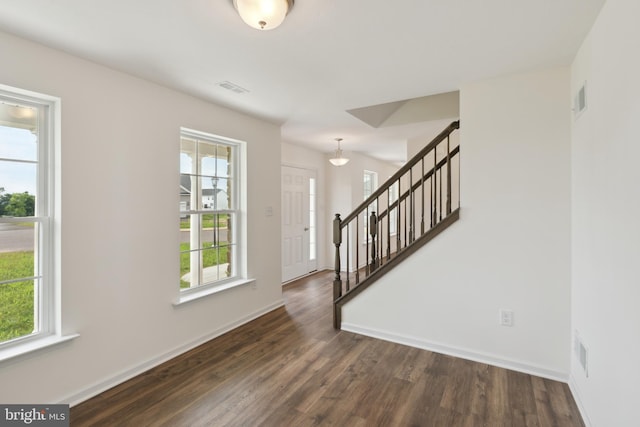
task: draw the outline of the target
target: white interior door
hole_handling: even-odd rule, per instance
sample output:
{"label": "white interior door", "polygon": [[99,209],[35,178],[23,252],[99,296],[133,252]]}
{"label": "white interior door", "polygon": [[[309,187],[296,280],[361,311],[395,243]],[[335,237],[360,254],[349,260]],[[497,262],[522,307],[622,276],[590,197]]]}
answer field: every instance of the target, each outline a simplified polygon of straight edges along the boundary
{"label": "white interior door", "polygon": [[310,263],[310,232],[315,232],[315,228],[310,225],[310,177],[315,174],[311,171],[300,168],[282,166],[282,281],[285,282],[309,273],[312,263]]}

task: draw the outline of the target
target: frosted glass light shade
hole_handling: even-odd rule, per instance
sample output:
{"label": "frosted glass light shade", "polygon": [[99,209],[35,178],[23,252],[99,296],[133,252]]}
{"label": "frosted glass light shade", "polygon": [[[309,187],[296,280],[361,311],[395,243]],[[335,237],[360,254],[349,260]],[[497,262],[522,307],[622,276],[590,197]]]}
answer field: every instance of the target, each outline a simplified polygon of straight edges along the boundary
{"label": "frosted glass light shade", "polygon": [[234,6],[245,23],[254,28],[261,30],[268,30],[276,28],[283,22],[285,17],[293,5],[293,0],[234,0]]}
{"label": "frosted glass light shade", "polygon": [[350,159],[341,157],[339,158],[332,158],[328,160],[335,166],[342,166],[349,162],[349,160]]}
{"label": "frosted glass light shade", "polygon": [[335,166],[342,166],[349,162],[348,158],[343,157],[342,152],[339,148],[336,152],[335,157],[329,159],[330,162]]}

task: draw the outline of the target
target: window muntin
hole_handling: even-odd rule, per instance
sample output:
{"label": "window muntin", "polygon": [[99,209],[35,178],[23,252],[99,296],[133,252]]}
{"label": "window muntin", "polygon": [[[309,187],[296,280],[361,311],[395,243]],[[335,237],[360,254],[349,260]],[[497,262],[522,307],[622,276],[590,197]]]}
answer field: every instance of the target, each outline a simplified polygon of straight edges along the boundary
{"label": "window muntin", "polygon": [[24,95],[23,91],[4,87],[0,92],[0,349],[5,348],[55,333],[54,278],[52,263],[54,249],[51,223],[53,212],[51,208],[53,201],[52,132],[55,102],[47,99]]}
{"label": "window muntin", "polygon": [[240,148],[238,143],[216,136],[183,129],[181,133],[180,174],[180,290],[185,292],[226,283],[238,278],[241,270],[238,263],[240,250],[238,239],[240,211],[238,195],[239,183]]}

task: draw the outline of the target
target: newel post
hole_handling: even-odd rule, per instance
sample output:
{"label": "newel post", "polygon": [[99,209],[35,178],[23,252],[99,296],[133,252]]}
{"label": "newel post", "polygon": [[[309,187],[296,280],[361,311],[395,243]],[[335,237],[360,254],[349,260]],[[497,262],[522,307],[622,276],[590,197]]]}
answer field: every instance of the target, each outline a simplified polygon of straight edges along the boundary
{"label": "newel post", "polygon": [[339,309],[335,303],[338,298],[342,296],[342,282],[340,274],[341,267],[340,250],[340,246],[342,242],[341,222],[340,214],[335,214],[335,217],[333,221],[333,242],[335,246],[335,275],[333,283],[334,318],[334,329],[340,329],[340,316]]}
{"label": "newel post", "polygon": [[377,224],[377,216],[375,211],[372,211],[369,218],[369,232],[371,239],[371,260],[370,264],[369,273],[371,273],[376,270],[377,266],[377,261],[376,257],[377,253],[376,246]]}

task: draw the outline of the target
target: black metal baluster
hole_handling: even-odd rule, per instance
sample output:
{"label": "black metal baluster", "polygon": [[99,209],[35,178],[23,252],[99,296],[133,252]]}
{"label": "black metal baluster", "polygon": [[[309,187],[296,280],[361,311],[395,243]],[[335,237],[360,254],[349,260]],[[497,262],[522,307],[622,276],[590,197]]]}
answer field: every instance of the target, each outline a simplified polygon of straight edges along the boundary
{"label": "black metal baluster", "polygon": [[437,210],[436,212],[437,206],[437,151],[434,146],[433,152],[434,160],[434,164],[431,177],[432,183],[432,222],[431,227],[434,227],[437,220]]}
{"label": "black metal baluster", "polygon": [[447,202],[446,213],[447,217],[451,212],[452,210],[451,201],[451,175],[452,177],[451,171],[451,167],[450,144],[450,138],[451,137],[447,136]]}
{"label": "black metal baluster", "polygon": [[424,177],[425,173],[424,172],[424,155],[421,159],[421,229],[420,233],[421,237],[424,234],[425,230],[425,220],[424,216],[425,202],[424,196],[425,196],[424,188],[425,184]]}
{"label": "black metal baluster", "polygon": [[[391,210],[391,205],[390,201],[391,195],[390,186],[387,190],[387,260],[390,260],[391,256],[391,243],[390,245],[391,238],[391,234],[390,230],[391,224],[391,214],[390,216]],[[394,185],[396,184],[391,184]]]}

